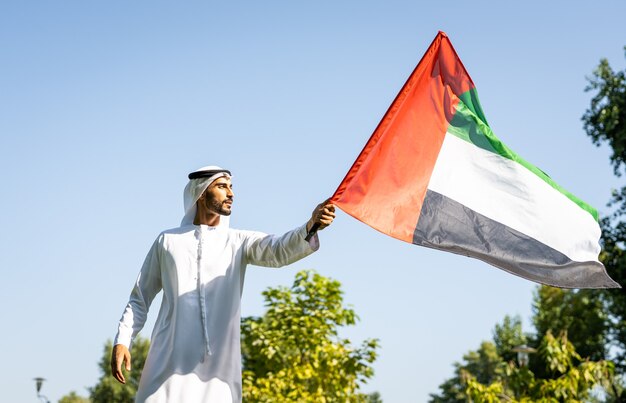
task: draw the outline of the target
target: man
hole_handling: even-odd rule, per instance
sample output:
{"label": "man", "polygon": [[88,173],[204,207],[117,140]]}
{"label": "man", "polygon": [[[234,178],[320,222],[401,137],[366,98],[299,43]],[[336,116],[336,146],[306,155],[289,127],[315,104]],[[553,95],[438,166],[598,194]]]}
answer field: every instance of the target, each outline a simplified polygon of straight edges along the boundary
{"label": "man", "polygon": [[306,224],[279,237],[258,232],[229,229],[228,222],[234,196],[229,171],[215,166],[208,166],[191,173],[184,194],[185,215],[180,227],[161,232],[148,253],[119,324],[111,361],[112,374],[120,383],[126,383],[120,367],[130,370],[131,359],[129,349],[131,341],[143,327],[151,303],[158,292],[163,291],[162,302],[152,335],[150,348],[139,384],[136,401],[153,403],[170,402],[241,402],[240,301],[247,264],[276,267],[292,263],[316,251],[320,247],[317,235],[306,241],[307,232],[316,224],[322,229],[331,224],[335,216],[333,204],[325,202],[317,206]]}

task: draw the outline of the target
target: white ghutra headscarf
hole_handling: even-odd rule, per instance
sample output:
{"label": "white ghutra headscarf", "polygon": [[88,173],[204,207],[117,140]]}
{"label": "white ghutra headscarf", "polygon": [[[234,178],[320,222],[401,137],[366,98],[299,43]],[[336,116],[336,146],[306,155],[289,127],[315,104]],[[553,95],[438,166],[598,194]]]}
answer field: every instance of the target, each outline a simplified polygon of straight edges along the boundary
{"label": "white ghutra headscarf", "polygon": [[[196,204],[200,197],[212,182],[219,178],[224,177],[231,178],[231,172],[218,166],[205,166],[189,174],[189,181],[184,190],[184,208],[185,214],[181,222],[181,226],[184,226],[193,224],[197,209]],[[229,216],[221,216],[219,226],[228,228],[229,224]]]}

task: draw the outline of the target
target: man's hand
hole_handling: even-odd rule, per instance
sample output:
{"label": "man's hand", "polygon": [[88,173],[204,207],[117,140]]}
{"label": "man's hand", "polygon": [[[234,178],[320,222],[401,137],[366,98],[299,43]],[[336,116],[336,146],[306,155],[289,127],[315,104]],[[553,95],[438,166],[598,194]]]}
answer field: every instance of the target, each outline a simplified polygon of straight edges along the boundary
{"label": "man's hand", "polygon": [[121,383],[125,385],[126,381],[122,371],[122,365],[125,360],[125,369],[130,372],[131,368],[131,356],[129,351],[127,347],[121,344],[118,344],[113,347],[111,361],[111,369],[113,377]]}
{"label": "man's hand", "polygon": [[312,213],[311,219],[308,221],[306,226],[307,232],[310,231],[314,224],[318,224],[319,226],[318,230],[322,230],[328,226],[332,223],[335,217],[335,205],[329,202],[330,199],[328,199],[317,206]]}

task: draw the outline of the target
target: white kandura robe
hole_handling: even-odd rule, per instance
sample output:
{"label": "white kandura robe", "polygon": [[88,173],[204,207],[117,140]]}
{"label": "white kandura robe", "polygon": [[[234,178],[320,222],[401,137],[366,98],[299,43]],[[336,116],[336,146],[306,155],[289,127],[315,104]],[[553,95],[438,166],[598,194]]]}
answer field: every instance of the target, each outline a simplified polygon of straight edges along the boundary
{"label": "white kandura robe", "polygon": [[158,236],[146,258],[119,325],[115,343],[129,346],[133,337],[143,328],[151,302],[159,291],[163,290],[162,304],[152,333],[150,349],[142,374],[135,402],[163,403],[196,402],[240,402],[242,394],[240,336],[240,303],[247,264],[271,267],[278,267],[292,263],[316,251],[320,247],[317,235],[309,242],[305,241],[306,225],[279,236],[268,235],[263,233],[202,225],[186,225],[175,229],[165,231]]}

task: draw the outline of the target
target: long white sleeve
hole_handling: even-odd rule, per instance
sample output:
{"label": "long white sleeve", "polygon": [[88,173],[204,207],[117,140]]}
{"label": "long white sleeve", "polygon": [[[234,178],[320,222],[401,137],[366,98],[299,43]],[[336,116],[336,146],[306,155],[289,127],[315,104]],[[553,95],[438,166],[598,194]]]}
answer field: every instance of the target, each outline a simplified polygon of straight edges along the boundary
{"label": "long white sleeve", "polygon": [[149,308],[153,300],[162,287],[161,279],[160,256],[162,236],[159,236],[152,246],[146,257],[130,296],[129,301],[120,320],[118,327],[118,331],[113,344],[122,344],[129,348],[133,339],[143,327],[146,321]]}
{"label": "long white sleeve", "polygon": [[266,234],[258,232],[250,232],[246,244],[246,256],[248,263],[255,265],[267,267],[279,267],[290,264],[303,258],[311,254],[319,249],[319,240],[317,234],[307,242],[305,239],[307,233],[305,224],[280,236]]}

